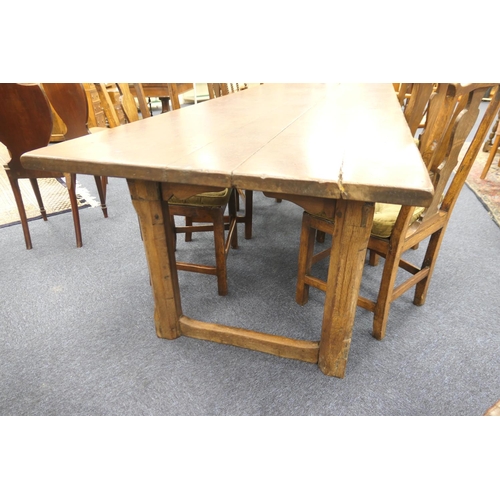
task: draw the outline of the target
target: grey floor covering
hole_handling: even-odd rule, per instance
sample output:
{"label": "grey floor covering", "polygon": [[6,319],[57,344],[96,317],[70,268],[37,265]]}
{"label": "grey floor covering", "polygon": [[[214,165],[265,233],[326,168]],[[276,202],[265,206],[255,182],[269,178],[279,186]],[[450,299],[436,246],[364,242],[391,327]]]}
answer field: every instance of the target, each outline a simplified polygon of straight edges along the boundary
{"label": "grey floor covering", "polygon": [[[464,187],[444,241],[426,304],[422,307],[413,306],[410,291],[393,304],[385,340],[377,341],[370,334],[372,315],[358,307],[345,379],[325,377],[317,366],[225,345],[181,337],[173,341],[158,339],[154,332],[152,295],[137,221],[124,179],[110,179],[108,194],[109,219],[104,219],[99,207],[80,210],[84,247],[76,249],[71,214],[63,214],[30,223],[34,250],[26,251],[20,225],[0,229],[0,415],[6,415],[351,415],[479,415],[500,398],[500,313],[499,302],[500,230],[472,192]],[[312,290],[310,302],[302,308],[294,303],[294,293],[301,209],[288,202],[279,203],[255,193],[254,239],[245,241],[240,226],[240,248],[229,254],[229,296],[218,297],[214,277],[180,272],[184,314],[194,317],[298,338],[319,339],[323,297],[321,291]],[[194,254],[199,261],[212,259],[211,235],[198,235],[192,243],[179,242],[178,252],[183,258]],[[365,269],[362,286],[363,293],[373,296],[381,267]],[[95,188],[92,177],[80,176],[80,181],[91,193]],[[422,245],[410,258],[418,260],[422,254]]]}

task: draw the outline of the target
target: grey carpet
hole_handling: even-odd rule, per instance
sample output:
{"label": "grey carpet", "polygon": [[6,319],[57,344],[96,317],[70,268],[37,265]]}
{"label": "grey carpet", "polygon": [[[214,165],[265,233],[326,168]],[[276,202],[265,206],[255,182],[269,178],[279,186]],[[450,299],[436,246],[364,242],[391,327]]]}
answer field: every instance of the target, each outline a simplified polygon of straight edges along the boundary
{"label": "grey carpet", "polygon": [[[124,179],[110,179],[108,194],[109,219],[104,219],[99,208],[81,210],[84,247],[76,249],[71,214],[30,222],[34,250],[26,251],[20,225],[0,229],[0,290],[0,415],[479,415],[500,398],[500,310],[499,305],[500,231],[473,193],[464,187],[444,241],[426,304],[422,307],[413,306],[410,291],[393,304],[385,340],[377,341],[370,335],[372,315],[358,307],[345,379],[325,377],[318,366],[224,345],[182,337],[173,341],[158,339],[154,332],[152,299],[144,253],[136,218]],[[192,317],[299,338],[319,339],[323,294],[312,289],[310,302],[302,308],[293,301],[301,209],[288,202],[279,203],[255,193],[254,239],[245,241],[240,226],[240,248],[229,253],[229,296],[218,297],[214,277],[180,272],[184,313]],[[197,259],[212,259],[211,235],[198,234],[192,243],[179,242],[178,251],[183,259],[195,254]],[[362,286],[363,294],[374,295],[381,266],[365,269]],[[93,178],[80,175],[79,180],[89,191],[94,192]],[[410,255],[417,260],[422,254],[422,247]]]}

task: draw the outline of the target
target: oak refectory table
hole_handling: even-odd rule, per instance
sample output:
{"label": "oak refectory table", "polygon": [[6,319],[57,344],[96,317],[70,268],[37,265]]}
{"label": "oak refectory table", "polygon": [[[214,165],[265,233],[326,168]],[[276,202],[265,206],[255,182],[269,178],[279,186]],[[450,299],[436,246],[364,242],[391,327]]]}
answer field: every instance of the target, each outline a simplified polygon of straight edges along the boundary
{"label": "oak refectory table", "polygon": [[[156,333],[161,338],[174,339],[182,335],[233,345],[317,364],[326,375],[344,377],[363,266],[376,202],[426,206],[430,203],[433,190],[427,171],[407,125],[391,84],[265,84],[220,98],[30,152],[21,159],[26,168],[126,178],[141,228],[154,296]],[[334,219],[336,227],[330,257],[321,335],[319,342],[301,340],[196,320],[183,315],[173,245],[173,233],[166,201],[174,194],[180,198],[226,187],[253,190],[293,202],[310,212]]]}

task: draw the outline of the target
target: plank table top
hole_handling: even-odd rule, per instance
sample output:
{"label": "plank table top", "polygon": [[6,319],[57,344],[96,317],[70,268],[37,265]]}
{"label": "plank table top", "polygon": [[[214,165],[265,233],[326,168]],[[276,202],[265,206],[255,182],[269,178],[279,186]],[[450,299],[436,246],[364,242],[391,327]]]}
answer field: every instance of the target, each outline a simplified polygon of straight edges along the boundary
{"label": "plank table top", "polygon": [[411,136],[391,84],[265,84],[194,106],[156,116],[75,140],[53,145],[25,154],[22,161],[27,168],[168,182],[238,188],[331,198],[338,198],[426,206],[431,202],[432,188],[425,166]]}

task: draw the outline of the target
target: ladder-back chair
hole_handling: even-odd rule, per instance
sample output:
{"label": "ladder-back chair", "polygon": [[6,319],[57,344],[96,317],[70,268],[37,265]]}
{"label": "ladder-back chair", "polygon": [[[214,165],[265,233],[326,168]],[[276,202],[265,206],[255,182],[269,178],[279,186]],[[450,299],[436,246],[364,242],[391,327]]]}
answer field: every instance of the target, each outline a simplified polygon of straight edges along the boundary
{"label": "ladder-back chair", "polygon": [[[492,122],[500,107],[500,96],[496,95],[489,105],[473,139],[455,173],[460,152],[479,115],[479,106],[486,91],[491,84],[473,84],[463,87],[457,84],[439,84],[431,97],[428,108],[425,128],[419,139],[419,149],[434,186],[434,195],[430,206],[426,208],[419,207],[376,204],[372,233],[367,248],[386,259],[376,301],[359,296],[357,305],[374,313],[373,334],[378,340],[384,338],[391,303],[409,289],[415,286],[414,304],[423,306],[442,241],[452,212],[461,190]],[[327,255],[325,250],[314,256],[314,231],[318,229],[333,235],[333,224],[331,220],[321,218],[313,214],[304,213],[302,226],[296,297],[296,301],[303,306],[308,300],[309,285],[325,291],[325,283],[311,274],[311,269],[314,263]],[[420,267],[402,259],[404,252],[428,238],[427,249]],[[399,267],[410,273],[411,277],[399,285],[395,286],[397,274]]]}
{"label": "ladder-back chair", "polygon": [[[13,192],[19,213],[27,250],[33,248],[25,209],[19,184],[19,179],[29,179],[36,197],[43,220],[47,222],[47,217],[37,180],[41,178],[61,178],[61,172],[40,171],[25,169],[22,165],[20,159],[23,154],[38,148],[48,146],[50,139],[53,125],[51,109],[47,98],[38,84],[27,84],[5,83],[0,85],[0,140],[8,149],[11,159],[5,167]],[[70,200],[76,236],[77,247],[82,247],[82,240],[79,215],[76,194],[76,174],[65,174],[66,182]]]}

